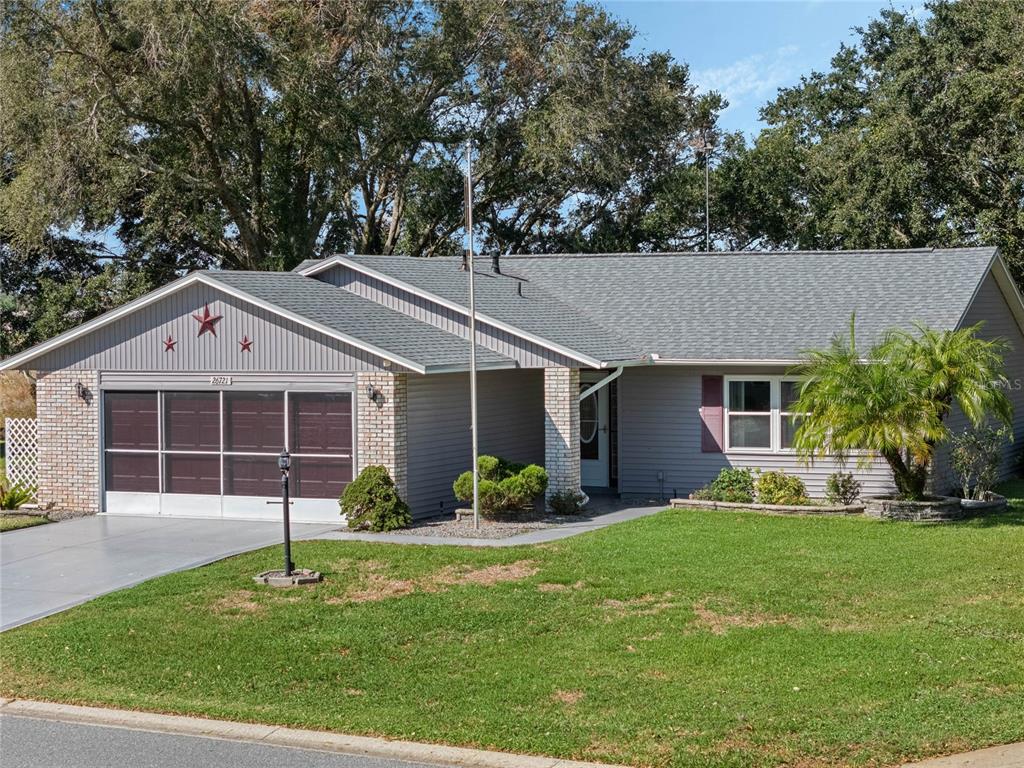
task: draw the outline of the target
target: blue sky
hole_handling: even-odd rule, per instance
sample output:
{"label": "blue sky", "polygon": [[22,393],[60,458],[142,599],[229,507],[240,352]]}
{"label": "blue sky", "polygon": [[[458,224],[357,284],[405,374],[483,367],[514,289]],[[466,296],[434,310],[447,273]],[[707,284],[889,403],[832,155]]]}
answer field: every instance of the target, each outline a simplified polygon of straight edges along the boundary
{"label": "blue sky", "polygon": [[[783,86],[797,83],[801,75],[825,69],[842,42],[852,43],[856,39],[851,28],[865,25],[890,3],[879,1],[806,0],[787,2],[756,1],[606,0],[602,3],[612,14],[637,28],[636,49],[671,52],[676,59],[690,65],[692,78],[701,90],[718,90],[731,102],[720,121],[726,130],[742,130],[751,136],[759,130],[758,109]],[[891,3],[900,10],[923,12],[923,0]]]}

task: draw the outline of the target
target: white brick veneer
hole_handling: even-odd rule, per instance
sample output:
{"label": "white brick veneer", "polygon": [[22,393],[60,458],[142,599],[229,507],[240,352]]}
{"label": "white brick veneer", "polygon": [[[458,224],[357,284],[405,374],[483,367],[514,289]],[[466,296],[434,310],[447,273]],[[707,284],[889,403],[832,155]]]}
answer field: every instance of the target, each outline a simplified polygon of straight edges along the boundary
{"label": "white brick veneer", "polygon": [[[407,497],[407,412],[408,390],[407,374],[387,372],[358,373],[356,394],[359,468],[374,465],[383,465],[388,469],[402,498]],[[376,403],[366,393],[370,385],[380,394]]]}
{"label": "white brick veneer", "polygon": [[545,465],[549,478],[547,496],[566,490],[579,491],[581,482],[579,428],[579,396],[580,374],[579,369],[560,367],[544,368],[545,438]]}
{"label": "white brick veneer", "polygon": [[[53,518],[92,514],[99,512],[99,488],[100,454],[99,450],[100,398],[97,372],[92,370],[62,370],[40,373],[37,383],[38,472],[39,476],[38,500],[41,506],[50,510]],[[85,398],[79,396],[76,386],[79,382],[84,388]]]}

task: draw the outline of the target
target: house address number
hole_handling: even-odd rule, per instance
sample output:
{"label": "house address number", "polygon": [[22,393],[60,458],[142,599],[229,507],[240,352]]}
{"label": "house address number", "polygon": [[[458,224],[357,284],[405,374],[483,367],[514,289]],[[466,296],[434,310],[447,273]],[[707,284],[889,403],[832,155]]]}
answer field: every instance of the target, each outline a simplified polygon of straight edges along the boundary
{"label": "house address number", "polygon": [[232,383],[232,376],[210,376],[210,385],[219,386],[230,386]]}

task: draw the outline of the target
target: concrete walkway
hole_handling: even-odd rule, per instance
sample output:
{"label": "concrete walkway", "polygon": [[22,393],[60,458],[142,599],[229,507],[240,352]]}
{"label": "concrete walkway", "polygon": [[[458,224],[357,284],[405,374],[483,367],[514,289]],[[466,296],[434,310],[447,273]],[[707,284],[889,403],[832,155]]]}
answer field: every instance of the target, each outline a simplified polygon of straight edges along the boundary
{"label": "concrete walkway", "polygon": [[[0,536],[0,631],[58,612],[101,595],[133,585],[158,576],[207,564],[237,554],[281,542],[283,525],[275,522],[123,516],[93,516],[7,532]],[[292,528],[293,538],[309,538],[337,526],[295,524]]]}
{"label": "concrete walkway", "polygon": [[1003,745],[975,751],[926,760],[922,762],[905,765],[901,768],[1024,768],[1024,741],[1012,744]]}
{"label": "concrete walkway", "polygon": [[579,521],[531,531],[502,539],[434,536],[409,534],[352,532],[337,529],[314,535],[316,539],[351,541],[366,541],[401,544],[450,545],[480,547],[510,547],[551,542],[603,528],[613,524],[636,519],[654,514],[667,508],[667,502],[653,502],[640,504],[614,499],[599,499],[591,504],[588,515],[581,517]]}

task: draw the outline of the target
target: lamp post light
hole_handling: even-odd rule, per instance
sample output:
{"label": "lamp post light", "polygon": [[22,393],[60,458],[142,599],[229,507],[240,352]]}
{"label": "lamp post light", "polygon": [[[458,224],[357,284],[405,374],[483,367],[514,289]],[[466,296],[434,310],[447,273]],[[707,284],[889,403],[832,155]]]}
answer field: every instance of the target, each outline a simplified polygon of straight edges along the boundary
{"label": "lamp post light", "polygon": [[294,565],[291,559],[290,524],[289,479],[291,460],[290,455],[285,447],[278,457],[278,466],[281,472],[281,482],[284,530],[284,577],[291,577]]}
{"label": "lamp post light", "polygon": [[[277,464],[281,474],[281,485],[284,534],[284,569],[280,571],[271,570],[260,573],[253,578],[256,583],[277,587],[288,587],[302,585],[314,584],[322,580],[322,576],[319,572],[304,568],[296,569],[291,557],[289,476],[291,465],[291,457],[286,447],[279,453]],[[268,505],[277,503],[267,500]]]}

